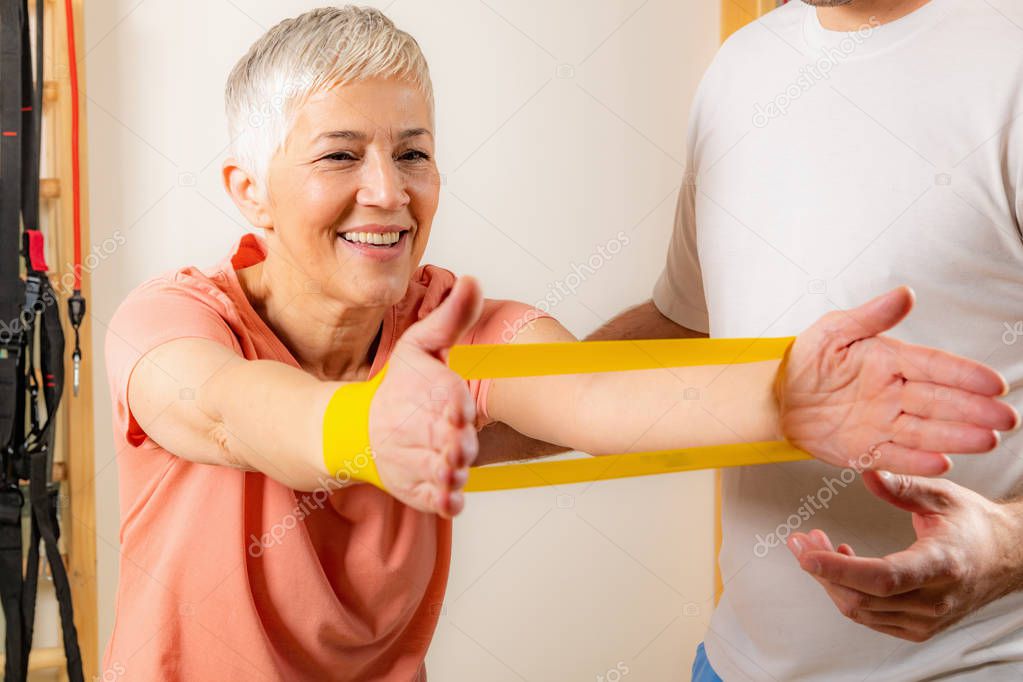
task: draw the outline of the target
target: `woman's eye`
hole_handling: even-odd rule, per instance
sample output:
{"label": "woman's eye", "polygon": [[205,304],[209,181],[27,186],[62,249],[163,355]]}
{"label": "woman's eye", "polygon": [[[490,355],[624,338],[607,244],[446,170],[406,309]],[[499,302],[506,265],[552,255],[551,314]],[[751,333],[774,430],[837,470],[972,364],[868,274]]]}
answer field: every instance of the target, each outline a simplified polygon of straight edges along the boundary
{"label": "woman's eye", "polygon": [[336,160],[337,161],[351,161],[357,159],[354,155],[349,152],[335,152],[324,157],[324,159]]}
{"label": "woman's eye", "polygon": [[403,153],[399,158],[400,160],[407,161],[414,161],[427,160],[431,157],[424,152],[417,150],[410,150]]}

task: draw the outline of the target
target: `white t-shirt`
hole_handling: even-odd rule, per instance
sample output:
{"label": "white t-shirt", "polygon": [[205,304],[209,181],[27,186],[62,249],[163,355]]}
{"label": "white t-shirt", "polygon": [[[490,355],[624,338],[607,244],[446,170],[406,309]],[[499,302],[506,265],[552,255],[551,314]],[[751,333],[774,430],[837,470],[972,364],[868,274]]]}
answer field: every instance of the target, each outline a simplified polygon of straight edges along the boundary
{"label": "white t-shirt", "polygon": [[[823,30],[814,9],[795,1],[738,32],[723,46],[700,87],[690,121],[688,173],[680,195],[677,221],[665,269],[653,293],[657,308],[681,325],[719,337],[782,336],[800,332],[828,310],[853,307],[900,284],[910,284],[919,296],[915,310],[891,335],[906,341],[936,346],[992,364],[1014,388],[1008,399],[1023,412],[1023,4],[1018,0],[934,0],[903,19],[850,34]],[[725,680],[919,680],[945,676],[959,680],[1023,680],[1023,593],[992,603],[926,643],[916,644],[883,635],[846,619],[783,545],[789,532],[820,527],[836,542],[849,542],[860,555],[883,556],[913,543],[910,515],[876,499],[847,472],[815,461],[726,470],[723,485],[723,544],[720,561],[725,588],[705,641],[710,663]],[[955,456],[951,480],[994,499],[1023,493],[1023,432],[1007,436],[996,452],[981,456]]]}

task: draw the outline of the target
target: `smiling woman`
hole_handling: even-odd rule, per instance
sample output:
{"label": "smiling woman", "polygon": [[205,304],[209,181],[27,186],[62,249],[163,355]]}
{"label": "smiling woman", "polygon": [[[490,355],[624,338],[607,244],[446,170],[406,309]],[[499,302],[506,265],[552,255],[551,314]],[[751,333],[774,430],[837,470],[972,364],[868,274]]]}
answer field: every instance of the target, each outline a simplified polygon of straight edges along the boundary
{"label": "smiling woman", "polygon": [[[274,268],[302,262],[302,278],[317,282],[329,298],[356,306],[392,306],[404,296],[410,276],[419,263],[427,244],[439,197],[439,174],[435,163],[431,100],[416,83],[402,79],[373,77],[312,93],[295,112],[286,143],[267,165],[267,183],[262,186],[241,159],[224,164],[225,185],[249,222],[270,232],[283,259],[272,258],[242,276],[245,282],[255,288],[280,278]],[[275,286],[277,296],[288,301],[293,298]],[[286,280],[301,288],[307,284],[290,276]],[[367,345],[373,336],[362,338]]]}
{"label": "smiling woman", "polygon": [[[1005,388],[1000,376],[976,362],[875,337],[908,314],[913,295],[901,288],[847,314],[828,316],[797,339],[777,383],[778,361],[685,368],[685,386],[699,390],[701,401],[680,400],[680,374],[671,368],[614,373],[464,381],[445,364],[453,344],[576,341],[558,322],[519,302],[483,299],[475,281],[421,263],[439,201],[439,177],[434,158],[433,103],[425,61],[414,40],[374,9],[323,8],[280,23],[254,44],[229,77],[226,106],[235,148],[222,167],[225,188],[244,217],[265,235],[246,234],[218,265],[205,269],[186,267],[143,283],[122,303],[109,325],[106,348],[121,488],[121,558],[115,629],[106,653],[107,666],[121,662],[132,679],[425,680],[423,662],[441,610],[450,560],[451,518],[464,508],[462,489],[478,452],[477,430],[495,421],[554,444],[601,454],[786,438],[816,456],[839,465],[869,449],[879,466],[915,473],[942,473],[950,465],[942,451],[979,452],[995,446],[994,430],[1015,424],[1014,411],[993,398]],[[369,444],[357,469],[341,469],[334,454],[360,439]],[[919,394],[965,377],[937,407]]]}

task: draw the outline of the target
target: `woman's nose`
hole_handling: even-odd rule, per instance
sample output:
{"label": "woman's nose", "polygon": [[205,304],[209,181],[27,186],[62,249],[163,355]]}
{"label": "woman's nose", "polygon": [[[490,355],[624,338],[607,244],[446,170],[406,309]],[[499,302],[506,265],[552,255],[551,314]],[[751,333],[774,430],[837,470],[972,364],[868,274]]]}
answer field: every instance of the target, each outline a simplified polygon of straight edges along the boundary
{"label": "woman's nose", "polygon": [[357,196],[358,202],[363,205],[378,207],[387,210],[398,210],[409,204],[409,196],[406,190],[404,178],[392,159],[388,156],[380,154],[368,155],[364,162],[362,183]]}

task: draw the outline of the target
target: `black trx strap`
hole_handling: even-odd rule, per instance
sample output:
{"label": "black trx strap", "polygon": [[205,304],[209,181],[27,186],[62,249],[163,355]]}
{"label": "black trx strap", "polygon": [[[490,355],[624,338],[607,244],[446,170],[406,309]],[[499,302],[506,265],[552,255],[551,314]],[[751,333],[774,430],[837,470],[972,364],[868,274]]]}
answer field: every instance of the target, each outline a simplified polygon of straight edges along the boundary
{"label": "black trx strap", "polygon": [[16,427],[19,421],[21,395],[19,378],[21,341],[20,314],[24,295],[19,274],[19,232],[21,199],[22,69],[21,63],[23,18],[21,9],[15,1],[3,0],[0,10],[0,143],[0,326],[0,440],[2,444],[3,470],[0,485],[0,588],[6,627],[4,680],[24,680],[23,631],[21,612],[22,580],[22,541],[21,518],[22,496],[14,469],[14,463],[20,443]]}
{"label": "black trx strap", "polygon": [[[43,74],[41,57],[44,2],[36,1],[36,75],[33,83],[27,0],[0,0],[0,221],[0,436],[2,463],[0,470],[0,592],[6,624],[5,682],[21,682],[27,678],[27,664],[32,642],[40,558],[40,542],[44,547],[58,599],[68,675],[71,682],[82,682],[81,657],[74,624],[70,585],[59,549],[58,501],[60,488],[51,481],[54,430],[64,382],[64,337],[59,314],[59,300],[48,279],[43,236],[39,228],[39,163]],[[30,539],[26,565],[23,573],[21,513],[24,499],[18,482],[29,480]],[[19,276],[20,254],[25,263],[25,280]]]}

